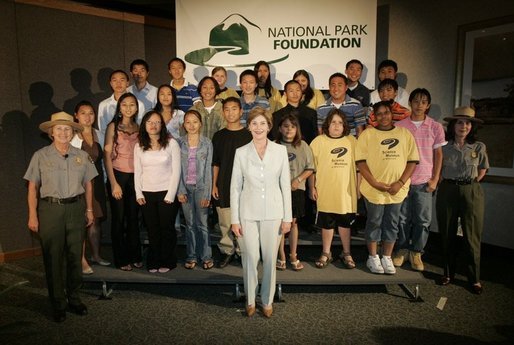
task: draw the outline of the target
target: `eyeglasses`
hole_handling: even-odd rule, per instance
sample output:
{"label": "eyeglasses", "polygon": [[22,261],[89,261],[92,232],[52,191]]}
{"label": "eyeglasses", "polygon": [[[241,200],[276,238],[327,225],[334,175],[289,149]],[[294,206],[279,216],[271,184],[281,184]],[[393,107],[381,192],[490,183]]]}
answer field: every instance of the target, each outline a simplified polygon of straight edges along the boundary
{"label": "eyeglasses", "polygon": [[158,126],[156,125],[161,125],[162,122],[160,121],[147,121],[146,124],[149,125],[154,125]]}

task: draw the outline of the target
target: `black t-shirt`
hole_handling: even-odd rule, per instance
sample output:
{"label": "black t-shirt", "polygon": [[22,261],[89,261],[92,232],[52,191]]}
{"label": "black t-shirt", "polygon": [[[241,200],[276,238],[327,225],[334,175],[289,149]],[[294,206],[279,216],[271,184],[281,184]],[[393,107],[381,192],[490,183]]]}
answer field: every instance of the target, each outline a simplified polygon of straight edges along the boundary
{"label": "black t-shirt", "polygon": [[230,186],[235,154],[236,149],[249,143],[252,139],[251,133],[245,128],[234,131],[223,128],[214,134],[212,139],[213,149],[213,154],[212,165],[220,167],[217,182],[219,200],[215,201],[215,205],[223,208],[230,207]]}
{"label": "black t-shirt", "polygon": [[299,124],[301,130],[302,138],[308,145],[317,135],[317,115],[316,111],[302,104],[297,108],[293,107],[292,105],[288,104],[283,108],[273,113],[273,127],[268,136],[269,139],[274,141],[277,139],[279,131],[278,125],[280,121],[283,116],[292,112],[298,119]]}

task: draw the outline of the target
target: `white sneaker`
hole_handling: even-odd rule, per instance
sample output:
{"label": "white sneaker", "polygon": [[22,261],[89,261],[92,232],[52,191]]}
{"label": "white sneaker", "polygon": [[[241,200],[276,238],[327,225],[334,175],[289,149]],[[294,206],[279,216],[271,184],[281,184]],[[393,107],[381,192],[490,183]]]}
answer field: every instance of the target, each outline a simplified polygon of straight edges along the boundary
{"label": "white sneaker", "polygon": [[373,256],[375,257],[370,256],[368,257],[366,266],[370,269],[370,271],[373,273],[378,274],[382,274],[384,273],[384,269],[378,256],[378,255]]}
{"label": "white sneaker", "polygon": [[385,274],[391,274],[391,275],[396,273],[396,269],[390,256],[383,256],[380,261],[383,268]]}

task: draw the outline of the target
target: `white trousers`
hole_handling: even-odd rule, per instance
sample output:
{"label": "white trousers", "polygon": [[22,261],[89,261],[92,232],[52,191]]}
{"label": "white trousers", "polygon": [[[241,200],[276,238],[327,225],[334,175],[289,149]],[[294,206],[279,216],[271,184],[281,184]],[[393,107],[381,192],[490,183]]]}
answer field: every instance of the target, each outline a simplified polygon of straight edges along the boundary
{"label": "white trousers", "polygon": [[244,287],[248,305],[254,305],[258,287],[258,272],[257,268],[260,260],[259,248],[262,252],[263,270],[261,288],[261,300],[263,304],[270,305],[272,304],[275,292],[276,278],[276,263],[279,245],[281,238],[281,220],[258,221],[242,220],[241,224],[243,236],[238,238],[238,241],[241,251],[243,270]]}

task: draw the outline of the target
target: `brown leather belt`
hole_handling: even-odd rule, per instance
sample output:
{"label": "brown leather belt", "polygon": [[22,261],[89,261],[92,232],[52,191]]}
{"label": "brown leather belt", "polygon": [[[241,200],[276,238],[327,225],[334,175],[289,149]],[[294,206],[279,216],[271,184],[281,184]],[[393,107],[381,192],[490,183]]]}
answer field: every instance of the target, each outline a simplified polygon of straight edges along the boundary
{"label": "brown leather belt", "polygon": [[58,199],[60,198],[46,197],[40,199],[42,200],[50,203],[65,204],[69,204],[74,203],[82,199],[83,198],[83,194],[78,195],[73,197],[67,198]]}

